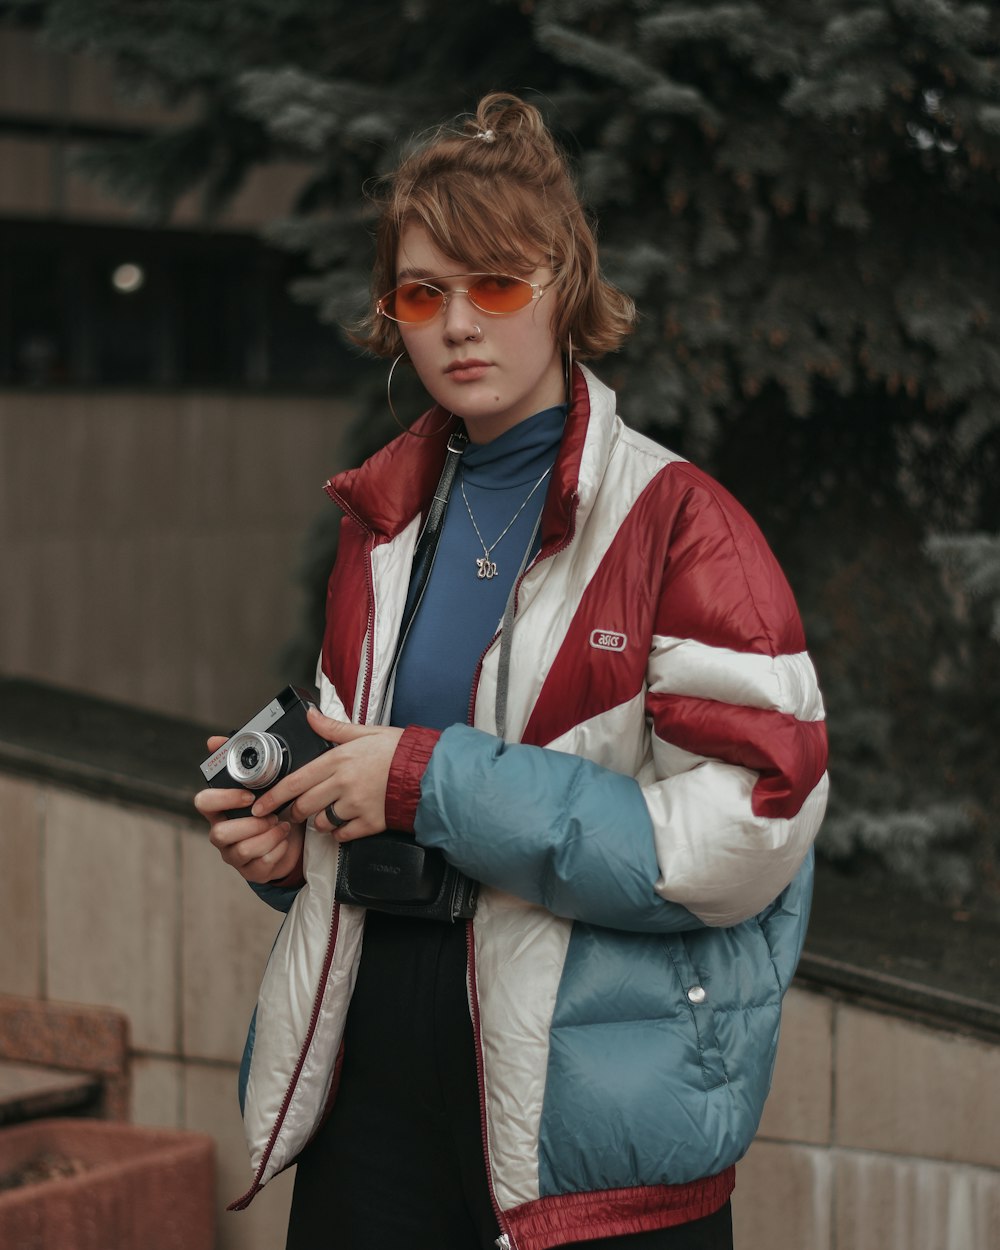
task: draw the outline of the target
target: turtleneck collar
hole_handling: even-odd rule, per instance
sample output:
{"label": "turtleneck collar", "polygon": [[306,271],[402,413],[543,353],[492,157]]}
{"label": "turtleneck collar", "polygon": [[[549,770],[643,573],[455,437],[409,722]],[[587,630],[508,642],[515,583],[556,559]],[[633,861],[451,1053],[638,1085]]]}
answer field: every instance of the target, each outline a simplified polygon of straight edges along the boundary
{"label": "turtleneck collar", "polygon": [[563,434],[568,406],[562,404],[544,410],[510,428],[489,443],[467,445],[462,457],[462,472],[466,481],[482,489],[504,489],[532,482],[554,462]]}

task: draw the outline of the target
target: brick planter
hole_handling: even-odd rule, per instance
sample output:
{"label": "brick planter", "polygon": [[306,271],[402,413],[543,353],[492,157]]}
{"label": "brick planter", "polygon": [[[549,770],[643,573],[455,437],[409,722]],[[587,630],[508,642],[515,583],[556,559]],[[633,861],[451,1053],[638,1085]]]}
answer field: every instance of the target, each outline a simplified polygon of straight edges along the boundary
{"label": "brick planter", "polygon": [[55,1156],[78,1165],[77,1175],[45,1179],[0,1192],[0,1247],[22,1250],[204,1250],[212,1250],[214,1243],[214,1143],[210,1137],[195,1133],[84,1119],[44,1119],[0,1130],[0,1176],[14,1172],[42,1156]]}

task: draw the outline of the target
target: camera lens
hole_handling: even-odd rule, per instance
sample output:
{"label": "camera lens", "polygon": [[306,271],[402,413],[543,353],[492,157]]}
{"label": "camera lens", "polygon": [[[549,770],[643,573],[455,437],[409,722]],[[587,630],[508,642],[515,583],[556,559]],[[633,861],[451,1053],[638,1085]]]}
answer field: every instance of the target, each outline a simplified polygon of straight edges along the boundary
{"label": "camera lens", "polygon": [[271,786],[283,774],[285,762],[285,751],[280,741],[273,735],[264,732],[244,731],[233,738],[228,747],[226,767],[234,782],[249,789],[260,790]]}

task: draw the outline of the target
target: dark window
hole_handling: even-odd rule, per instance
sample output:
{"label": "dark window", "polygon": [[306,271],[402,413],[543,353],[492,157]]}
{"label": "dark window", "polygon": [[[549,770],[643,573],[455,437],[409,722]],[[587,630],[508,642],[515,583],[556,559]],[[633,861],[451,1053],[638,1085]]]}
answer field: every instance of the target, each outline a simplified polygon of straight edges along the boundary
{"label": "dark window", "polygon": [[0,356],[9,380],[15,384],[34,385],[56,384],[68,381],[71,373],[69,320],[66,293],[67,273],[54,252],[37,241],[4,257],[5,262],[0,268],[0,280],[4,288],[4,314],[0,323],[5,329],[8,340]]}
{"label": "dark window", "polygon": [[9,221],[0,222],[0,386],[173,386],[242,389],[322,390],[341,383],[356,363],[333,328],[319,324],[312,310],[293,301],[287,284],[301,271],[300,263],[252,237],[176,231],[154,231]]}

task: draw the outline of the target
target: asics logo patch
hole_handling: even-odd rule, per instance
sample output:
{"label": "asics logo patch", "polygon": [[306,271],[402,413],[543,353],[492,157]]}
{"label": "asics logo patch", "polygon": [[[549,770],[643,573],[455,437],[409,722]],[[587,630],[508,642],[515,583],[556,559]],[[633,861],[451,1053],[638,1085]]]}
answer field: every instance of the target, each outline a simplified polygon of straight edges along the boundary
{"label": "asics logo patch", "polygon": [[590,635],[590,645],[597,649],[615,652],[623,652],[627,644],[627,636],[621,633],[596,628]]}

